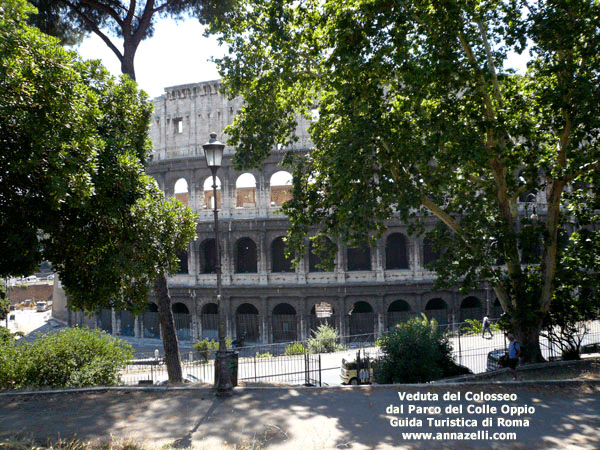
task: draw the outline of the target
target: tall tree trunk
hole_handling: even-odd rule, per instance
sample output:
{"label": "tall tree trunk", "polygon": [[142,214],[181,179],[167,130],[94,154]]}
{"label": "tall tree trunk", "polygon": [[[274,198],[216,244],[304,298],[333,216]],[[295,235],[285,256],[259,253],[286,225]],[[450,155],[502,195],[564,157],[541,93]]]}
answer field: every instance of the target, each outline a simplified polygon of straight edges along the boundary
{"label": "tall tree trunk", "polygon": [[182,383],[183,381],[177,334],[175,328],[174,316],[172,311],[170,295],[168,289],[167,280],[163,271],[155,280],[155,293],[158,303],[158,310],[162,333],[163,343],[165,354],[168,377],[170,383]]}

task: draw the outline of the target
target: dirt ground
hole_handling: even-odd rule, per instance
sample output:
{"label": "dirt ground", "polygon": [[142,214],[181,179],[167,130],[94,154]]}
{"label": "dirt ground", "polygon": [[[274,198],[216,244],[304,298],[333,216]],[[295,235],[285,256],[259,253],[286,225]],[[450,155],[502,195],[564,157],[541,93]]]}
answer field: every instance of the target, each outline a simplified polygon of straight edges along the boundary
{"label": "dirt ground", "polygon": [[[0,444],[18,436],[44,441],[50,439],[75,437],[84,442],[107,442],[113,440],[128,440],[141,444],[146,449],[182,448],[203,450],[234,449],[320,450],[331,449],[421,450],[430,449],[457,450],[600,450],[600,360],[589,362],[550,365],[532,370],[519,370],[528,380],[513,383],[503,370],[493,375],[499,379],[464,383],[315,388],[293,387],[237,387],[229,398],[216,398],[212,389],[204,387],[150,387],[0,394]],[[501,401],[489,401],[468,397],[494,394],[510,399]],[[420,420],[422,424],[397,425],[404,420]],[[478,423],[470,428],[460,419],[474,419]],[[460,436],[478,432],[474,439],[462,440]],[[407,410],[411,408],[427,408],[428,413]],[[438,419],[443,422],[428,424],[428,418]],[[429,414],[429,408],[439,408],[439,413]],[[394,407],[403,409],[402,413],[392,411]],[[436,439],[436,433],[443,433],[442,438]],[[443,420],[459,420],[458,424]],[[458,408],[460,412],[445,409]]]}

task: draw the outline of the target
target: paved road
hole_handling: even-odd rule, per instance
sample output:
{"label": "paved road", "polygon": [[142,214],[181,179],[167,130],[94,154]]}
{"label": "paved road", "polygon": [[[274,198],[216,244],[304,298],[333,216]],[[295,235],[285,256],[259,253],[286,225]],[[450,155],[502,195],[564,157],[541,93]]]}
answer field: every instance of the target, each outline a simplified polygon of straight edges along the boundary
{"label": "paved road", "polygon": [[[60,393],[0,394],[0,441],[19,434],[40,439],[77,436],[80,440],[107,441],[111,435],[115,440],[130,439],[149,448],[160,448],[170,444],[173,448],[230,449],[241,447],[289,450],[361,449],[449,449],[508,450],[517,449],[596,450],[600,448],[600,383],[585,385],[522,382],[498,384],[436,385],[411,385],[320,388],[236,388],[232,397],[224,399],[215,398],[211,389],[167,388],[136,388]],[[493,394],[496,398],[478,399],[480,393]],[[406,433],[433,433],[430,440],[426,435],[407,435]],[[507,399],[496,400],[499,395],[507,395]],[[457,440],[466,436],[477,440]]]}

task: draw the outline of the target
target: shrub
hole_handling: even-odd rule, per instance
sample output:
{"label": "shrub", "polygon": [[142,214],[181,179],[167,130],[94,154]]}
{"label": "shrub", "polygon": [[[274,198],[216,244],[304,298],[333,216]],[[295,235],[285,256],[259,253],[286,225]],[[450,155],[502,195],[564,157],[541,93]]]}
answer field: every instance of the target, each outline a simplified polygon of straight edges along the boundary
{"label": "shrub", "polygon": [[451,353],[452,349],[447,339],[437,326],[437,322],[417,318],[398,325],[378,339],[377,345],[381,347],[383,356],[375,367],[374,375],[377,382],[381,384],[398,383],[422,383],[461,373],[469,373],[468,369],[459,366],[453,361]]}
{"label": "shrub", "polygon": [[313,337],[310,338],[308,342],[308,351],[311,353],[330,353],[343,350],[343,346],[337,343],[338,337],[338,331],[326,324],[322,324],[317,329],[312,331]]}
{"label": "shrub", "polygon": [[84,328],[67,328],[56,333],[43,335],[32,344],[26,344],[18,348],[23,365],[22,374],[22,379],[17,383],[17,387],[53,387],[83,387],[116,385],[119,383],[118,372],[132,357],[131,346],[120,339],[114,338],[101,331]]}
{"label": "shrub", "polygon": [[[217,351],[219,346],[219,342],[211,339],[206,338],[198,341],[192,347],[197,351],[199,355],[204,361],[208,361],[208,359],[211,353]],[[225,337],[225,343],[227,348],[230,349],[232,348],[232,341],[230,337]]]}
{"label": "shrub", "polygon": [[307,350],[305,346],[300,342],[294,342],[294,343],[287,345],[286,349],[285,350],[285,355],[287,356],[298,355],[302,355],[307,353]]}

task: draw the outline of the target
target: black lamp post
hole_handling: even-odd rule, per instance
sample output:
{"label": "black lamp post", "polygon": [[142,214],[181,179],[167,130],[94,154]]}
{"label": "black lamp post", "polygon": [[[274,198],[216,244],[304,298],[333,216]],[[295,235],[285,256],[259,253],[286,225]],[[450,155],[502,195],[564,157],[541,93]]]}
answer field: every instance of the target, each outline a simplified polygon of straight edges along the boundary
{"label": "black lamp post", "polygon": [[222,304],[221,267],[221,261],[217,201],[217,187],[216,174],[222,163],[223,154],[225,145],[216,139],[217,133],[210,133],[210,140],[203,147],[205,153],[207,165],[211,171],[213,179],[214,218],[216,258],[215,265],[215,270],[217,277],[217,295],[218,317],[218,331],[219,347],[216,356],[216,361],[218,365],[215,382],[216,396],[226,396],[231,395],[233,387],[227,362],[227,350],[225,340],[226,333],[224,309]]}

